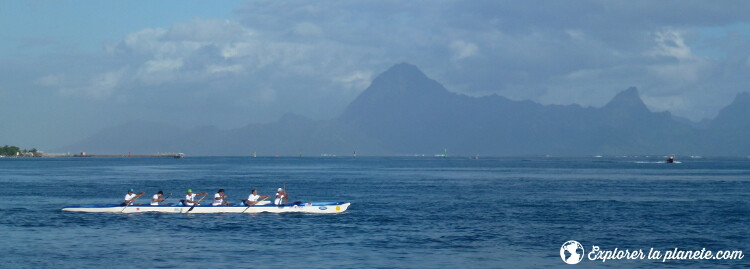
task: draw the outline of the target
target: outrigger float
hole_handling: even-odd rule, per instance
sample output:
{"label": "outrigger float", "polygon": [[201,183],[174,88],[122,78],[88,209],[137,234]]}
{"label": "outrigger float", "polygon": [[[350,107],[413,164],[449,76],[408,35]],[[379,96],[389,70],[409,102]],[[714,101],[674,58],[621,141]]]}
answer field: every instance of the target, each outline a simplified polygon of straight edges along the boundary
{"label": "outrigger float", "polygon": [[62,211],[73,212],[106,213],[132,213],[149,212],[172,213],[257,213],[265,212],[278,213],[294,212],[309,213],[322,213],[326,214],[339,213],[346,211],[350,204],[345,202],[310,202],[306,203],[298,202],[280,205],[276,205],[270,204],[267,200],[251,206],[240,205],[220,206],[205,205],[187,206],[181,204],[171,205],[160,205],[156,206],[148,205],[134,205],[124,206],[120,204],[94,205],[88,205],[70,206],[62,208]]}

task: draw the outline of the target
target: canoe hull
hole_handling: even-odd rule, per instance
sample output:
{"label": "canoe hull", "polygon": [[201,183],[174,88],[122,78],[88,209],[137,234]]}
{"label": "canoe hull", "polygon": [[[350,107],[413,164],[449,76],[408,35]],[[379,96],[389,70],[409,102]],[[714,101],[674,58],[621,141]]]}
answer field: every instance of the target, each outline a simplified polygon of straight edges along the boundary
{"label": "canoe hull", "polygon": [[71,206],[63,208],[62,211],[71,212],[106,213],[135,213],[148,212],[171,213],[236,213],[260,213],[264,212],[277,213],[297,212],[304,213],[316,213],[329,214],[342,213],[348,209],[350,203],[338,202],[313,202],[309,203],[277,205],[265,204],[267,205],[241,206],[236,205],[230,206],[217,206],[205,205],[195,206],[191,211],[189,206],[179,206],[181,205],[165,206],[135,205],[126,207],[114,204],[108,205],[80,206]]}

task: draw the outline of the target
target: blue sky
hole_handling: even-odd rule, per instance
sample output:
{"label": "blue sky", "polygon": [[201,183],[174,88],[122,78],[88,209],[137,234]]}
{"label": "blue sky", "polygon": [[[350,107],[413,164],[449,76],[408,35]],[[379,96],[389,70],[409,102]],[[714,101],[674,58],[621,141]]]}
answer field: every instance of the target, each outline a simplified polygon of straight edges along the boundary
{"label": "blue sky", "polygon": [[696,121],[713,117],[740,92],[748,91],[750,66],[750,2],[740,1],[380,1],[0,1],[0,124],[8,128],[0,132],[0,143],[47,149],[72,143],[106,128],[134,121],[162,122],[185,128],[212,126],[223,129],[236,128],[251,123],[271,122],[290,112],[314,119],[333,119],[381,72],[399,62],[411,62],[452,91],[473,96],[497,94],[516,100],[530,100],[544,104],[573,104],[600,107],[621,91],[635,85],[651,111],[667,111]]}

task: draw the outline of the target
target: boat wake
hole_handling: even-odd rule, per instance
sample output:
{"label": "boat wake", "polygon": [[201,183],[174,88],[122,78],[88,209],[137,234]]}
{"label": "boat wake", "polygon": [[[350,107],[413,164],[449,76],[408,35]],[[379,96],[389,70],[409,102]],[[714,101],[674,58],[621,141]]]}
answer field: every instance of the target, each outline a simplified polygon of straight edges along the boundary
{"label": "boat wake", "polygon": [[[664,161],[635,161],[632,163],[643,164],[669,164],[668,162]],[[673,164],[679,164],[683,162],[678,161],[674,161]]]}

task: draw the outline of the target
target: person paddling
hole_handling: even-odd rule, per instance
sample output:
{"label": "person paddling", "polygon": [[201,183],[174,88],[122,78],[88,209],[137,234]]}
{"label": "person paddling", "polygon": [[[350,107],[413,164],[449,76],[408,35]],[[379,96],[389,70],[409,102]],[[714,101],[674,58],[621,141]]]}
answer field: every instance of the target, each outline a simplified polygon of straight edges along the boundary
{"label": "person paddling", "polygon": [[226,201],[224,200],[228,198],[227,197],[224,192],[224,189],[219,189],[215,195],[214,196],[214,200],[212,204],[212,206],[216,206],[229,205],[228,201]]}
{"label": "person paddling", "polygon": [[288,198],[288,196],[284,189],[280,188],[278,188],[275,198],[274,203],[276,205],[282,205],[282,204],[287,202]]}
{"label": "person paddling", "polygon": [[144,192],[142,192],[138,194],[134,194],[134,190],[132,189],[133,188],[129,189],[127,194],[126,194],[124,198],[124,202],[120,205],[124,206],[128,205],[132,205],[135,200],[144,194],[146,193]]}
{"label": "person paddling", "polygon": [[158,194],[153,195],[152,200],[150,204],[150,205],[154,206],[158,206],[159,204],[159,202],[161,202],[165,200],[165,198],[162,198],[163,194],[163,190],[162,192],[161,190],[156,193]]}
{"label": "person paddling", "polygon": [[195,200],[196,196],[206,195],[208,194],[207,192],[197,193],[193,193],[192,189],[188,189],[187,192],[184,203],[187,206],[192,206],[195,204],[200,205],[200,203],[199,203]]}
{"label": "person paddling", "polygon": [[246,205],[251,206],[249,205],[254,205],[258,203],[259,199],[266,199],[270,197],[271,196],[265,195],[258,195],[258,193],[257,189],[253,189],[246,202]]}

